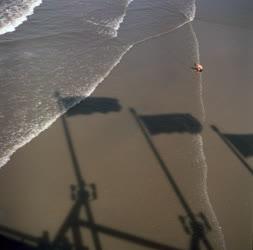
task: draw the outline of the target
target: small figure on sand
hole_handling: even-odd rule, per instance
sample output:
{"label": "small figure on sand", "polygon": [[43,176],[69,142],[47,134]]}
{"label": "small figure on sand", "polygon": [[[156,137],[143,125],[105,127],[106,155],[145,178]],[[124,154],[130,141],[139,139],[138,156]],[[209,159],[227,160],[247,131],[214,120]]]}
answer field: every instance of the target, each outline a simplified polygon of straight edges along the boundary
{"label": "small figure on sand", "polygon": [[201,73],[203,70],[203,66],[201,64],[195,63],[194,62],[194,67],[192,67],[192,69],[199,73]]}

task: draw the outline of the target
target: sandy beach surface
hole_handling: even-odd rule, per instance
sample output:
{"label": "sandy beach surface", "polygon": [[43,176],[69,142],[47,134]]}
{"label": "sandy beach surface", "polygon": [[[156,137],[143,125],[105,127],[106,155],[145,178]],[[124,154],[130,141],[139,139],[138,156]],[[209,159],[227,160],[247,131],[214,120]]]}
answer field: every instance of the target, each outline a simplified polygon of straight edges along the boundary
{"label": "sandy beach surface", "polygon": [[[95,91],[90,99],[103,97],[117,99],[120,109],[104,113],[86,109],[86,100],[68,112],[64,119],[60,118],[48,129],[16,152],[11,159],[0,171],[0,224],[26,234],[41,237],[44,231],[48,231],[50,240],[54,239],[72,207],[75,203],[78,195],[72,184],[77,185],[74,167],[78,165],[90,199],[87,206],[83,206],[77,213],[86,226],[81,232],[84,243],[90,249],[96,249],[96,244],[101,244],[102,249],[122,250],[161,249],[213,249],[252,250],[252,175],[253,161],[251,157],[244,158],[245,162],[241,161],[222,139],[222,137],[209,126],[215,125],[221,133],[232,134],[253,134],[251,112],[253,90],[251,65],[253,61],[253,51],[250,46],[253,36],[252,30],[241,25],[214,22],[200,18],[171,33],[140,43],[129,51],[115,69]],[[166,167],[164,172],[129,108],[134,108],[139,115],[167,114],[172,115],[190,114],[203,126],[197,135],[186,130],[182,133],[173,128],[170,132],[150,136]],[[194,62],[199,57],[205,69],[201,76],[191,69]],[[192,216],[204,228],[196,229],[192,223]],[[75,241],[69,230],[67,234],[71,242]],[[98,239],[94,241],[94,230],[98,232]],[[90,211],[94,220],[90,222]]]}

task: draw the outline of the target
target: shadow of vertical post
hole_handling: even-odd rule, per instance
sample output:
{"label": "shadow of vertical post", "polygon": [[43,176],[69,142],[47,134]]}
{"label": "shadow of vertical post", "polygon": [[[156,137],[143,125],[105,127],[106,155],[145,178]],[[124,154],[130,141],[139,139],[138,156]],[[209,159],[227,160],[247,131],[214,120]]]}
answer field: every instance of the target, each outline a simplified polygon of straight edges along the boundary
{"label": "shadow of vertical post", "polygon": [[[82,239],[80,229],[80,225],[79,221],[80,211],[83,206],[87,219],[91,224],[95,224],[95,222],[91,207],[90,205],[91,195],[87,189],[89,188],[82,177],[80,166],[75,153],[74,148],[71,137],[67,122],[64,115],[62,115],[61,119],[66,138],[66,140],[70,153],[71,158],[73,165],[75,175],[77,182],[77,187],[76,200],[72,208],[61,227],[55,237],[53,241],[53,249],[57,249],[58,245],[65,236],[66,232],[70,229],[72,231],[74,243],[76,250],[81,250],[88,249],[84,245]],[[95,228],[91,228],[91,233],[95,249],[98,250],[102,250],[102,248],[98,233]],[[58,100],[59,108],[62,109],[61,103],[61,99],[59,93],[55,93],[55,95]]]}
{"label": "shadow of vertical post", "polygon": [[[140,119],[137,113],[134,108],[129,108],[129,110],[135,120],[141,131],[146,140],[146,141],[158,162],[163,172],[167,178],[167,179],[175,192],[181,204],[190,220],[190,227],[192,232],[191,233],[192,236],[190,244],[190,250],[199,250],[200,248],[200,242],[201,240],[206,247],[206,249],[211,250],[213,249],[211,245],[206,237],[205,229],[204,225],[198,221],[192,210],[186,201],[175,180],[169,171],[168,168],[165,163],[161,157],[152,140],[147,130]],[[190,234],[190,230],[188,230],[186,224],[185,227],[186,231]],[[184,220],[183,216],[180,221]]]}

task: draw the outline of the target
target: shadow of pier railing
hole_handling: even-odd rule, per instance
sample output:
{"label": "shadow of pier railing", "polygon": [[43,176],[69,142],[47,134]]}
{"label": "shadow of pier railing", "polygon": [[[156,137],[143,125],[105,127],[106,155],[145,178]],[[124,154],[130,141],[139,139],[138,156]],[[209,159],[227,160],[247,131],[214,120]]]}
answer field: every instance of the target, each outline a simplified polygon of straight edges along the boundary
{"label": "shadow of pier railing", "polygon": [[36,237],[32,235],[12,229],[6,226],[1,225],[0,228],[0,249],[7,250],[34,250],[32,249],[41,250],[47,250],[49,245],[50,245],[48,232],[44,231],[41,237]]}
{"label": "shadow of pier railing", "polygon": [[0,243],[1,249],[24,249],[30,250],[34,249],[39,246],[40,239],[36,237],[14,230],[4,226],[0,226]]}

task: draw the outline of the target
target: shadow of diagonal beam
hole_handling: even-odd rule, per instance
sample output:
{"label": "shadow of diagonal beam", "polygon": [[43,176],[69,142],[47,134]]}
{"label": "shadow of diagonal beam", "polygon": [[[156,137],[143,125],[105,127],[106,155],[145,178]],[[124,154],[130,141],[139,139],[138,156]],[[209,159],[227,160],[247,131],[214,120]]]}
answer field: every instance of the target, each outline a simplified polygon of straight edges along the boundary
{"label": "shadow of diagonal beam", "polygon": [[[68,229],[72,226],[71,223],[80,210],[80,209],[84,204],[86,214],[89,220],[93,223],[94,223],[94,217],[92,212],[91,207],[87,199],[89,197],[85,197],[85,201],[83,200],[84,196],[80,199],[76,202],[68,216],[57,234],[53,243],[55,247],[59,241],[64,235]],[[61,118],[64,131],[65,134],[68,147],[72,161],[75,174],[78,185],[79,191],[79,196],[81,191],[82,191],[82,196],[86,195],[85,194],[85,188],[86,184],[83,178],[81,173],[81,169],[76,155],[75,153],[74,146],[72,142],[71,136],[67,122],[64,115]],[[95,247],[96,250],[101,250],[102,248],[99,236],[96,231],[92,229],[91,232]],[[80,240],[79,242],[75,242],[80,245]],[[78,239],[76,238],[74,237],[74,239]],[[77,235],[74,236],[78,237]],[[76,229],[75,232],[77,232]]]}
{"label": "shadow of diagonal beam", "polygon": [[18,230],[11,229],[5,226],[0,225],[0,234],[11,237],[12,238],[21,239],[23,241],[27,241],[33,243],[38,243],[41,239],[40,237],[36,237],[22,232],[16,231]]}
{"label": "shadow of diagonal beam", "polygon": [[65,220],[57,233],[54,240],[53,240],[52,244],[53,248],[57,246],[57,244],[62,238],[68,229],[72,224],[73,220],[73,218],[76,214],[77,210],[79,210],[81,206],[81,202],[79,201],[77,201],[73,206]]}
{"label": "shadow of diagonal beam", "polygon": [[154,241],[153,241],[143,238],[137,236],[121,231],[102,225],[97,224],[93,224],[85,220],[80,220],[79,222],[81,226],[83,226],[87,228],[95,230],[100,233],[108,235],[114,237],[137,244],[142,246],[160,250],[180,250],[179,248],[173,247]]}
{"label": "shadow of diagonal beam", "polygon": [[183,195],[173,176],[172,175],[169,170],[152,140],[150,135],[148,131],[141,120],[135,109],[131,108],[129,108],[129,110],[135,120],[147,142],[150,148],[158,162],[163,172],[178,198],[180,203],[184,209],[191,221],[192,237],[192,243],[194,243],[190,249],[193,250],[200,250],[199,246],[201,240],[208,250],[212,250],[213,248],[209,242],[206,237],[206,233],[204,229],[197,219],[191,208],[186,200]]}
{"label": "shadow of diagonal beam", "polygon": [[216,131],[216,133],[224,142],[236,156],[241,162],[249,172],[253,175],[253,170],[249,164],[247,163],[243,157],[238,151],[229,141],[223,134],[215,125],[211,125],[210,127],[212,128],[215,133]]}
{"label": "shadow of diagonal beam", "polygon": [[129,109],[130,113],[132,114],[135,120],[147,142],[150,148],[158,162],[160,166],[168,181],[171,185],[179,200],[186,212],[189,217],[193,222],[197,222],[194,214],[191,208],[188,204],[183,195],[171,173],[169,171],[165,163],[161,157],[152,140],[148,133],[143,124],[140,120],[139,116],[135,110],[136,109],[130,108]]}

